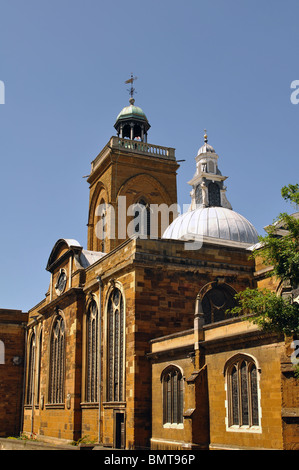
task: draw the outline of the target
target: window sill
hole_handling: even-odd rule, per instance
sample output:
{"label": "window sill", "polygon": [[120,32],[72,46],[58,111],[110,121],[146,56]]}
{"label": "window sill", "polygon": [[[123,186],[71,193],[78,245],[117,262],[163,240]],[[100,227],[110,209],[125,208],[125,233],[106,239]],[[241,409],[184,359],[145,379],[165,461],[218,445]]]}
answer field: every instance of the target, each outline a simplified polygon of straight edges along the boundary
{"label": "window sill", "polygon": [[81,402],[80,405],[82,409],[98,409],[99,407],[99,403],[97,402]]}
{"label": "window sill", "polygon": [[120,402],[103,402],[103,407],[106,408],[125,408],[126,406],[126,402],[122,402],[118,401]]}
{"label": "window sill", "polygon": [[238,432],[255,433],[261,433],[262,431],[260,426],[244,426],[232,425],[234,426],[227,427],[226,431],[227,430],[229,432]]}
{"label": "window sill", "polygon": [[183,423],[165,423],[163,426],[163,428],[168,429],[184,429],[184,427]]}
{"label": "window sill", "polygon": [[45,404],[45,409],[65,409],[65,404],[63,403],[47,403],[49,404]]}

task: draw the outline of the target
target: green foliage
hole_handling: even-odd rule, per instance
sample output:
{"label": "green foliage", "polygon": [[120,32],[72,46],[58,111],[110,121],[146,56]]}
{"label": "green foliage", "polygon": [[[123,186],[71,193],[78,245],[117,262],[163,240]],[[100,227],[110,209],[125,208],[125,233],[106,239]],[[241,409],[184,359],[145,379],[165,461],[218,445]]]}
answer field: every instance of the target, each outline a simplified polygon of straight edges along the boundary
{"label": "green foliage", "polygon": [[90,439],[89,435],[84,435],[76,441],[72,441],[71,445],[76,446],[80,446],[82,444],[93,444],[97,441],[95,440]]}
{"label": "green foliage", "polygon": [[284,186],[281,191],[282,197],[286,200],[292,203],[296,206],[298,206],[299,204],[299,184],[293,185],[289,184],[288,186]]}
{"label": "green foliage", "polygon": [[229,313],[235,315],[240,315],[249,314],[249,320],[252,321],[265,331],[271,331],[288,335],[299,333],[299,303],[292,303],[287,299],[275,295],[277,294],[266,289],[260,290],[247,288],[247,289],[237,294],[236,299],[238,303],[237,306],[230,310]]}
{"label": "green foliage", "polygon": [[[266,264],[274,267],[270,275],[275,276],[283,281],[289,281],[294,289],[299,283],[299,219],[282,212],[271,226],[266,229],[267,235],[260,238],[261,248],[254,252],[252,256],[261,256]],[[290,185],[282,188],[281,192],[285,199],[298,204],[299,202],[299,185]],[[277,230],[282,230],[284,234],[277,233]]]}
{"label": "green foliage", "polygon": [[[275,276],[282,281],[290,283],[292,288],[297,288],[299,284],[299,219],[282,212],[271,226],[266,229],[267,234],[263,237],[260,237],[260,247],[253,252],[254,257],[262,257],[264,264],[273,267],[268,276]],[[299,334],[299,304],[288,299],[279,296],[274,292],[267,290],[247,289],[236,296],[238,303],[237,307],[229,311],[230,314],[239,315],[250,314],[250,319],[257,324],[264,330],[277,332],[287,335]],[[299,184],[284,186],[281,191],[282,197],[296,206],[299,204]]]}

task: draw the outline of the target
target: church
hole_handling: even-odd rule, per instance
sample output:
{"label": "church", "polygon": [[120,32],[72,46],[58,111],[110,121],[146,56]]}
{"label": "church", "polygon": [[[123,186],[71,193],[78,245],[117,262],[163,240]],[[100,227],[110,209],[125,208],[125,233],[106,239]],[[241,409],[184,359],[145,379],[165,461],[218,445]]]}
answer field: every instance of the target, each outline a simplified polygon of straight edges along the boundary
{"label": "church", "polygon": [[[230,317],[226,311],[235,305],[234,295],[248,287],[267,286],[273,290],[281,288],[266,276],[270,268],[249,257],[258,240],[256,229],[244,216],[234,211],[226,195],[226,178],[220,171],[219,156],[209,142],[206,134],[195,157],[194,176],[190,182],[190,210],[179,214],[177,200],[177,171],[179,167],[173,148],[149,143],[150,124],[143,110],[136,105],[132,94],[128,105],[121,110],[114,123],[115,133],[92,162],[87,182],[90,190],[86,249],[78,240],[59,238],[48,257],[49,286],[45,297],[28,312],[24,336],[23,382],[20,425],[23,433],[43,439],[71,442],[85,438],[106,448],[192,450],[237,449],[299,449],[298,386],[293,372],[290,342],[276,334],[263,332],[245,317]],[[23,323],[25,314],[18,313]]]}

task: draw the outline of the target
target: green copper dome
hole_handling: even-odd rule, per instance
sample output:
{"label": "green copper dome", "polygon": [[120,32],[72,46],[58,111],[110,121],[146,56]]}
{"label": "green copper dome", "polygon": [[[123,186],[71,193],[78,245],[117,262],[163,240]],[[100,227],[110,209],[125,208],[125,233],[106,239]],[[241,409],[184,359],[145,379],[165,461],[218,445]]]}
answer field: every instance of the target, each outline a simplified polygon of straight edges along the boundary
{"label": "green copper dome", "polygon": [[141,108],[135,105],[135,100],[131,97],[129,106],[124,107],[118,115],[115,122],[114,127],[117,131],[118,136],[122,138],[128,138],[132,140],[137,139],[143,141],[147,141],[147,133],[150,127],[151,127],[145,114]]}
{"label": "green copper dome", "polygon": [[147,118],[145,114],[141,108],[136,106],[133,103],[128,106],[124,107],[117,117],[116,122],[119,120],[126,120],[131,118],[135,118],[144,120],[144,121],[148,122]]}

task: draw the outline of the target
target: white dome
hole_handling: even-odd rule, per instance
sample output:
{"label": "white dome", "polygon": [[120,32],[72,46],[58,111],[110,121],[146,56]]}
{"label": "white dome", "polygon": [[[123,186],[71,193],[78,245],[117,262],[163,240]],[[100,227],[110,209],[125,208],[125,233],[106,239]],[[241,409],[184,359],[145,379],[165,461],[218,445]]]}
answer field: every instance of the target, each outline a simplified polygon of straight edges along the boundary
{"label": "white dome", "polygon": [[189,240],[196,239],[203,237],[209,237],[223,241],[241,243],[252,245],[258,242],[258,234],[255,228],[246,218],[232,210],[222,207],[201,207],[185,213],[177,217],[169,226],[165,231],[162,237],[164,239]]}

